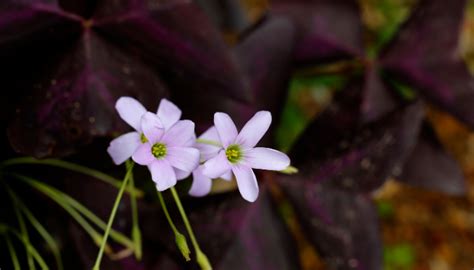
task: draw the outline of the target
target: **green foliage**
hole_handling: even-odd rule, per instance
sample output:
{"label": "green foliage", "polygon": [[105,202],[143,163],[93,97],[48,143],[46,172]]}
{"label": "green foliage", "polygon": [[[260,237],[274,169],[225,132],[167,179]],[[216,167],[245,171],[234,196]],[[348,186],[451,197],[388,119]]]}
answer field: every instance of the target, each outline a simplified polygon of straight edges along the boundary
{"label": "green foliage", "polygon": [[320,75],[318,76],[294,76],[290,83],[288,99],[284,107],[280,123],[276,133],[276,139],[277,147],[284,151],[288,151],[299,135],[303,132],[305,128],[318,112],[330,102],[333,91],[341,88],[345,81],[341,76],[331,75]]}
{"label": "green foliage", "polygon": [[389,246],[384,248],[384,265],[385,270],[411,269],[415,262],[415,251],[413,247],[409,244],[397,244],[399,245]]}

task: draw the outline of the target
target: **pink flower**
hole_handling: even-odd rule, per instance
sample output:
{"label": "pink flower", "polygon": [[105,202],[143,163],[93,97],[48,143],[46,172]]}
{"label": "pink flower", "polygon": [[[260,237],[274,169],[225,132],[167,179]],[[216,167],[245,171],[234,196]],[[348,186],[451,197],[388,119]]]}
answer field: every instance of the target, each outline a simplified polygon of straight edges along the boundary
{"label": "pink flower", "polygon": [[[121,164],[131,157],[138,148],[146,139],[143,134],[141,124],[141,118],[147,111],[141,103],[135,99],[130,97],[122,97],[117,100],[115,107],[118,112],[120,117],[128,124],[135,129],[135,131],[124,134],[118,137],[111,142],[107,150],[116,165]],[[157,110],[157,114],[163,124],[162,124],[165,129],[169,129],[173,125],[181,118],[181,110],[175,105],[166,99],[162,99]]]}
{"label": "pink flower", "polygon": [[202,174],[210,178],[217,178],[231,171],[235,176],[240,193],[245,200],[252,202],[257,199],[259,191],[257,180],[255,175],[252,169],[259,169],[280,171],[286,169],[290,164],[290,160],[287,155],[277,150],[255,146],[265,134],[271,123],[271,113],[267,111],[260,111],[255,114],[245,125],[239,133],[231,118],[227,114],[218,112],[214,116],[214,122],[222,149],[218,151],[217,155],[204,163],[202,170]]}
{"label": "pink flower", "polygon": [[195,148],[191,147],[195,143],[194,122],[187,120],[180,120],[167,127],[166,121],[163,121],[156,115],[147,111],[142,117],[141,122],[141,129],[146,139],[133,154],[132,158],[137,164],[148,166],[152,176],[152,180],[156,183],[157,190],[161,191],[165,190],[175,185],[178,178],[176,170],[188,175],[199,165],[199,160],[200,152]]}
{"label": "pink flower", "polygon": [[[208,143],[203,143],[197,142],[195,146],[200,152],[200,162],[204,162],[216,156],[222,148],[219,144],[219,137],[217,131],[217,129],[213,126],[203,133],[198,139],[208,141]],[[212,184],[212,179],[202,173],[204,166],[202,165],[193,171],[193,181],[190,189],[189,194],[196,197],[206,196],[211,190]],[[220,178],[228,181],[232,180],[232,175],[230,171],[220,176]]]}

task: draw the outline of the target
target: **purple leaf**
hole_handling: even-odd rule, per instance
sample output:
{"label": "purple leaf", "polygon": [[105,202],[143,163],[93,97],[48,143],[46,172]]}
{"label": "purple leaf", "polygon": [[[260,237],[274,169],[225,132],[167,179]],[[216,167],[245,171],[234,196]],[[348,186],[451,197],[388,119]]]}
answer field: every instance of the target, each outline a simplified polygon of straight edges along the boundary
{"label": "purple leaf", "polygon": [[360,56],[363,54],[362,32],[362,24],[358,5],[357,1],[349,0],[313,0],[315,1],[303,0],[292,1],[284,0],[276,0],[272,2],[271,12],[279,16],[284,16],[289,18],[294,22],[297,29],[297,38],[295,52],[295,57],[296,61],[303,64],[323,60],[327,60]]}
{"label": "purple leaf", "polygon": [[92,16],[98,2],[97,0],[83,0],[79,1],[75,0],[57,0],[59,3],[60,7],[66,11],[76,14],[85,18],[89,18]]}
{"label": "purple leaf", "polygon": [[382,80],[379,73],[378,65],[374,64],[371,66],[366,67],[365,74],[362,98],[361,111],[361,119],[362,123],[367,123],[372,122],[378,120],[392,111],[396,109],[397,105],[400,103],[395,96],[386,86]]}
{"label": "purple leaf", "polygon": [[[128,9],[112,16],[99,17],[95,23],[99,31],[103,33],[130,52],[140,55],[160,68],[168,80],[186,80],[214,86],[206,89],[206,93],[220,92],[225,89],[226,94],[242,101],[247,100],[249,96],[248,89],[242,88],[240,79],[236,74],[236,67],[227,49],[227,45],[223,41],[216,29],[212,27],[208,19],[195,4],[189,1],[169,1],[165,4],[133,5]],[[204,94],[178,88],[174,91],[187,91],[180,94]],[[126,39],[126,43],[121,42]]]}
{"label": "purple leaf", "polygon": [[[0,4],[0,25],[8,25],[10,30],[0,30],[0,54],[7,56],[0,66],[0,70],[13,75],[7,82],[7,87],[13,90],[22,90],[20,95],[13,91],[3,95],[14,104],[19,102],[14,119],[9,127],[9,138],[16,151],[38,157],[67,155],[98,136],[109,136],[116,132],[123,132],[125,126],[115,113],[114,104],[117,98],[124,95],[133,96],[146,103],[148,109],[154,110],[160,98],[169,95],[167,89],[172,89],[171,98],[181,106],[191,101],[189,113],[196,113],[198,119],[200,110],[210,104],[217,104],[223,108],[231,107],[234,111],[247,110],[251,90],[243,84],[242,76],[235,60],[217,32],[195,5],[187,1],[171,1],[156,3],[141,0],[105,1],[99,2],[91,21],[60,9],[56,3],[50,4],[39,0]],[[212,119],[212,115],[205,114],[206,118]],[[19,55],[18,60],[12,55]]]}
{"label": "purple leaf", "polygon": [[474,110],[472,105],[474,101],[474,79],[469,73],[457,49],[458,47],[459,33],[461,28],[466,0],[455,0],[451,2],[449,8],[446,8],[446,2],[441,0],[422,0],[409,20],[404,24],[392,44],[386,49],[381,58],[384,68],[394,75],[406,80],[418,88],[430,101],[451,113],[464,122],[472,127],[474,126]]}
{"label": "purple leaf", "polygon": [[452,156],[448,154],[438,139],[436,133],[429,124],[425,122],[424,126],[420,134],[420,138],[412,153],[405,163],[403,172],[397,179],[412,185],[435,190],[454,195],[464,195],[466,192],[466,184],[461,167]]}
{"label": "purple leaf", "polygon": [[267,110],[272,112],[274,126],[278,121],[286,98],[289,78],[291,72],[292,52],[294,37],[294,30],[292,25],[288,20],[281,18],[270,18],[262,22],[260,26],[250,33],[236,46],[235,50],[236,56],[242,69],[246,75],[246,80],[249,84],[253,95],[252,103],[256,110]]}
{"label": "purple leaf", "polygon": [[[9,137],[12,145],[16,151],[30,154],[40,157],[64,155],[71,153],[77,146],[87,143],[95,136],[105,136],[124,129],[123,121],[118,118],[114,106],[116,100],[121,96],[133,96],[141,100],[146,100],[149,110],[155,110],[150,106],[167,93],[163,83],[154,71],[135,57],[128,55],[98,35],[93,32],[86,30],[80,39],[61,59],[59,63],[49,67],[50,72],[34,85],[33,97],[24,101],[17,111],[15,119],[9,129]],[[151,88],[155,91],[142,91]]]}
{"label": "purple leaf", "polygon": [[213,269],[247,269],[251,270],[270,269],[299,269],[296,248],[293,244],[291,237],[271,200],[268,190],[264,187],[260,192],[258,200],[254,203],[249,203],[243,200],[240,195],[236,193],[224,195],[220,198],[208,198],[203,207],[190,211],[190,219],[196,233],[199,242],[203,250],[208,256],[213,265]]}
{"label": "purple leaf", "polygon": [[327,181],[344,189],[359,191],[369,191],[379,187],[392,172],[396,168],[400,166],[411,151],[416,141],[423,114],[421,103],[415,103],[393,112],[375,122],[367,124],[361,124],[360,117],[360,84],[352,82],[347,89],[338,93],[332,105],[312,122],[295,145],[291,153],[292,161],[303,172],[316,182]]}
{"label": "purple leaf", "polygon": [[281,176],[278,182],[282,185],[284,191],[292,205],[301,224],[306,237],[313,244],[324,259],[329,269],[360,269],[369,270],[382,269],[382,245],[379,232],[377,215],[371,200],[364,195],[349,193],[339,189],[325,185],[315,184],[313,179],[306,179],[296,176]]}
{"label": "purple leaf", "polygon": [[243,1],[237,0],[198,0],[196,1],[199,5],[219,28],[225,33],[237,34],[241,33],[246,29],[252,25],[252,21],[248,13],[245,9]]}

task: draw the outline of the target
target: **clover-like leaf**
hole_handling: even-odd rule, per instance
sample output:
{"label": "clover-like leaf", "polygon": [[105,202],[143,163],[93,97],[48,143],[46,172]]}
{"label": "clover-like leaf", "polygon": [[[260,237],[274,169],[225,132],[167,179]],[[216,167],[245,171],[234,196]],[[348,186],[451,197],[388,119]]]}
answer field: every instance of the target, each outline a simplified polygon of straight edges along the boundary
{"label": "clover-like leaf", "polygon": [[421,132],[419,140],[413,151],[403,166],[403,173],[397,179],[408,184],[425,188],[435,190],[454,195],[462,195],[466,193],[466,183],[460,166],[456,160],[444,149],[433,129],[426,121]]}
{"label": "clover-like leaf", "polygon": [[405,159],[411,151],[415,144],[421,123],[423,112],[421,104],[415,103],[395,111],[376,121],[366,124],[361,121],[361,90],[360,79],[349,84],[348,88],[336,94],[335,101],[311,123],[295,144],[291,153],[292,161],[304,173],[310,175],[313,180],[317,182],[327,181],[344,189],[359,191],[369,191],[378,187],[391,175],[393,170],[402,165]]}
{"label": "clover-like leaf", "polygon": [[250,18],[250,14],[246,11],[243,1],[235,0],[197,0],[197,2],[208,15],[212,20],[224,34],[238,34],[251,27],[252,23],[252,18]]}
{"label": "clover-like leaf", "polygon": [[311,179],[295,175],[293,176],[281,176],[278,180],[294,209],[296,214],[309,241],[313,244],[324,259],[329,269],[382,269],[382,244],[380,238],[376,211],[372,201],[366,196],[362,194],[352,194],[338,188],[316,183]]}
{"label": "clover-like leaf", "polygon": [[458,51],[458,44],[460,29],[463,21],[463,17],[466,4],[466,0],[457,0],[450,2],[450,6],[446,9],[446,2],[439,0],[422,0],[418,5],[412,15],[402,27],[392,43],[386,48],[381,57],[382,66],[393,75],[397,76],[413,85],[432,102],[451,113],[459,119],[472,127],[474,126],[474,110],[472,105],[474,101],[474,79],[469,73]]}
{"label": "clover-like leaf", "polygon": [[359,56],[363,55],[362,30],[362,24],[358,5],[357,1],[349,0],[299,0],[295,1],[281,0],[273,0],[270,11],[278,16],[284,16],[290,18],[295,24],[297,31],[297,38],[295,52],[295,57],[296,61],[303,64],[321,60],[329,60]]}
{"label": "clover-like leaf", "polygon": [[[56,1],[33,0],[9,1],[0,3],[1,24],[8,26],[7,30],[0,28],[0,54],[6,56],[6,60],[0,64],[0,70],[14,76],[7,78],[7,88],[12,89],[5,96],[14,103],[21,104],[14,108],[16,113],[9,129],[10,140],[16,151],[40,157],[68,155],[97,136],[109,136],[125,128],[114,112],[114,103],[119,96],[133,96],[144,102],[150,110],[154,110],[159,98],[169,95],[168,89],[172,88],[171,97],[178,101],[196,96],[206,96],[208,92],[219,93],[218,98],[245,102],[250,95],[248,87],[243,87],[239,69],[219,34],[195,5],[188,1],[173,0],[156,3],[152,1],[104,1],[97,3],[91,18],[78,16],[83,12],[72,13],[64,10]],[[198,107],[210,103],[204,101],[193,105]],[[182,80],[187,82],[183,87],[178,87]],[[13,55],[20,55],[17,60]]]}
{"label": "clover-like leaf", "polygon": [[241,199],[240,194],[226,194],[225,197],[207,199],[204,207],[191,212],[190,217],[202,247],[213,264],[213,269],[249,269],[253,270],[266,269],[298,269],[298,260],[296,249],[284,223],[271,199],[267,188],[262,188],[259,198],[255,203],[250,204]]}

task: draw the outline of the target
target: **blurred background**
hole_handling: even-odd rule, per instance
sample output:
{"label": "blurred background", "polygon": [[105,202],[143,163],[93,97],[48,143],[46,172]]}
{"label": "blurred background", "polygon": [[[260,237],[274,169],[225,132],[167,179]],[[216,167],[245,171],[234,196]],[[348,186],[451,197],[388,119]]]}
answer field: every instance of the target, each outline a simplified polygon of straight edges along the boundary
{"label": "blurred background", "polygon": [[[446,108],[450,104],[434,105],[427,101],[425,108],[427,122],[431,124],[444,149],[460,164],[466,182],[465,189],[460,192],[450,190],[449,178],[442,185],[447,192],[411,185],[404,180],[401,173],[393,173],[384,184],[367,193],[373,198],[378,219],[383,247],[381,253],[382,262],[380,268],[335,266],[325,261],[325,253],[312,246],[305,238],[305,234],[291,210],[287,209],[286,200],[281,198],[278,191],[274,192],[279,210],[296,241],[299,266],[280,269],[358,269],[417,270],[474,269],[474,133],[464,121],[462,114]],[[417,15],[423,16],[423,12],[413,13],[420,1],[414,0],[358,0],[357,4],[362,29],[360,38],[364,47],[365,57],[336,57],[330,53],[325,54],[325,49],[332,48],[332,43],[319,46],[321,55],[298,54],[286,73],[269,72],[270,76],[281,76],[287,79],[283,84],[286,97],[281,101],[271,93],[269,97],[258,94],[257,98],[275,99],[275,103],[255,102],[275,109],[282,114],[275,117],[275,129],[272,135],[277,148],[290,153],[309,125],[331,106],[335,96],[341,93],[353,76],[363,73],[361,66],[373,67],[378,65],[377,57],[388,48],[397,35],[405,37],[398,32],[407,20],[417,21]],[[1,68],[0,76],[7,74],[2,79],[8,82],[0,95],[1,100],[2,146],[2,159],[24,155],[69,157],[74,152],[73,160],[99,166],[108,171],[113,167],[102,156],[89,159],[87,155],[95,147],[107,144],[105,137],[112,137],[124,126],[114,123],[92,131],[88,138],[83,140],[84,131],[74,125],[68,126],[65,142],[46,138],[38,142],[35,133],[23,134],[23,130],[29,130],[31,117],[22,115],[24,107],[20,111],[15,104],[21,103],[36,109],[36,103],[30,103],[33,99],[23,84],[31,74],[40,79],[45,69],[28,59],[41,59],[36,49],[48,51],[49,43],[53,47],[63,42],[64,36],[52,38],[50,42],[37,47],[16,42],[16,31],[23,28],[28,35],[36,30],[36,25],[20,24],[10,29],[6,28],[14,18],[6,16],[0,17],[0,63],[5,58],[7,63],[18,63]],[[219,34],[219,38],[208,38],[207,28],[196,34],[190,25],[178,30],[193,36],[193,40],[207,40],[200,44],[209,55],[221,51],[221,47],[232,48],[238,47],[239,52],[246,51],[239,46],[270,18],[285,11],[286,5],[295,4],[290,1],[277,0],[273,2],[265,0],[196,0],[197,4]],[[449,51],[450,42],[443,43],[444,37],[456,33],[457,29],[447,25],[451,21],[461,21],[456,51],[470,72],[471,79],[466,82],[469,91],[474,92],[472,77],[474,73],[474,0],[469,0],[462,10],[463,16],[448,15],[438,22],[436,17],[421,19],[420,42],[434,44],[439,47],[435,52]],[[149,107],[155,106],[154,97],[163,96],[162,83],[171,88],[187,88],[187,71],[180,70],[180,64],[192,70],[200,67],[184,57],[176,56],[173,49],[162,53],[172,55],[169,59],[156,62],[163,77],[162,81],[157,80],[138,64],[137,72],[145,75],[136,78],[132,87],[140,87],[148,83],[160,91],[156,94],[133,92]],[[201,98],[184,96],[171,91],[171,99],[181,106],[186,116],[197,121],[197,129],[202,132],[209,124],[210,114],[204,106],[194,108],[192,102],[202,102]],[[132,39],[120,39],[120,46],[130,50],[134,62],[136,55],[142,56],[154,50],[153,44],[140,44],[140,33],[134,36],[133,27],[127,33]],[[343,3],[339,9],[337,0],[335,6],[328,10],[328,17],[334,19],[321,22],[335,25],[336,32],[345,34],[345,23],[339,23],[338,19],[345,20],[347,13]],[[245,119],[254,112],[245,105],[234,109],[229,109],[233,101],[209,98],[214,110],[228,110]],[[390,82],[400,96],[411,101],[417,98],[416,87],[401,82],[407,76],[401,76]],[[64,62],[63,76],[68,76],[78,68],[75,54]],[[206,78],[195,83],[198,90],[223,87],[219,82],[207,85]],[[86,122],[92,125],[107,118],[110,112],[101,112],[93,118],[88,118]],[[64,147],[57,151],[43,146],[62,145],[87,146],[80,150]],[[421,33],[431,27],[439,30],[446,23],[446,32],[440,31],[430,37]],[[38,15],[38,29],[53,22],[55,18],[44,18]],[[187,19],[183,17],[176,18],[163,16],[164,25],[174,25],[175,21]],[[218,192],[235,190],[235,186],[218,185],[214,189]],[[7,0],[0,8],[0,14],[13,6],[13,0]],[[122,269],[149,269],[147,267],[124,263]],[[182,269],[172,264],[165,264],[153,269]],[[149,1],[150,10],[168,1]],[[278,42],[279,31],[274,31],[268,39],[272,42]],[[444,4],[448,14],[451,7],[450,2],[438,1],[437,8]],[[1,217],[5,219],[11,218],[12,213],[2,209]],[[113,27],[110,36],[104,35],[112,39],[121,32]],[[411,59],[406,60],[399,65],[415,74],[413,70],[406,68]],[[100,10],[106,15],[115,12],[114,8]],[[131,26],[145,26],[148,21],[139,21]],[[86,47],[78,53],[91,57]],[[25,129],[17,128],[22,121],[27,122]],[[300,0],[294,2],[303,5],[313,2]],[[173,8],[172,3],[163,5],[164,10]],[[101,209],[100,216],[107,216],[108,210]],[[34,84],[36,93],[42,89],[41,85]],[[39,170],[39,174],[48,176],[52,173]],[[43,63],[60,56],[60,51]],[[36,1],[46,8],[48,1]],[[98,55],[107,55],[108,44],[104,50]],[[195,72],[199,78],[209,76],[206,69],[204,76]],[[24,66],[28,71],[27,76],[20,71]],[[95,108],[102,106],[91,101],[91,106]],[[463,103],[463,106],[474,108],[474,104]],[[73,257],[74,251],[69,250],[66,256]],[[112,6],[120,6],[121,1],[116,0]],[[113,200],[113,193],[103,197]],[[91,194],[81,198],[96,199]],[[26,13],[19,13],[14,16],[30,16]],[[121,60],[122,55],[109,54]],[[431,57],[426,63],[438,65],[436,61],[430,62]],[[209,71],[218,70],[221,66],[217,65]],[[223,44],[214,41],[222,37]],[[46,33],[54,37],[54,30]],[[126,74],[130,74],[130,70],[121,70]],[[86,261],[84,254],[79,260]],[[64,189],[74,191],[72,186]],[[363,224],[365,219],[355,221]],[[100,91],[100,87],[95,86],[94,90]],[[44,148],[35,148],[40,143]],[[327,1],[314,1],[323,3],[332,3]],[[350,32],[348,36],[360,34]],[[262,83],[270,88],[274,85]],[[457,77],[452,76],[454,85]],[[430,166],[419,169],[429,170]],[[235,120],[240,124],[245,120]],[[11,129],[7,136],[7,126]],[[35,1],[22,1],[29,4]],[[85,19],[84,24],[92,22]],[[4,254],[1,259],[8,260]],[[194,77],[189,83],[196,82]],[[445,72],[451,74],[451,68]],[[218,101],[224,105],[215,105]],[[190,41],[189,47],[195,45]],[[225,71],[222,76],[227,79]]]}

